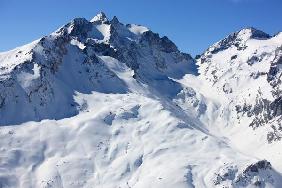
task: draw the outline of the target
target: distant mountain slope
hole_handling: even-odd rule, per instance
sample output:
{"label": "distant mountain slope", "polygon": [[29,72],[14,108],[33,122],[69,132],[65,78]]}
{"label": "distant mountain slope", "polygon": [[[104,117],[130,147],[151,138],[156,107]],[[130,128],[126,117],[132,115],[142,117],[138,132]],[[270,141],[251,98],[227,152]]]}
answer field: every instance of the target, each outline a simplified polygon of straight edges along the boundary
{"label": "distant mountain slope", "polygon": [[89,21],[83,18],[76,18],[53,33],[25,46],[0,54],[0,187],[72,188],[83,187],[107,188],[184,187],[282,187],[282,181],[280,121],[281,115],[280,94],[280,74],[282,35],[271,36],[253,28],[247,28],[232,34],[209,48],[196,61],[188,54],[179,51],[176,45],[166,37],[161,37],[146,27],[133,24],[122,24],[116,16],[110,20],[102,12]]}

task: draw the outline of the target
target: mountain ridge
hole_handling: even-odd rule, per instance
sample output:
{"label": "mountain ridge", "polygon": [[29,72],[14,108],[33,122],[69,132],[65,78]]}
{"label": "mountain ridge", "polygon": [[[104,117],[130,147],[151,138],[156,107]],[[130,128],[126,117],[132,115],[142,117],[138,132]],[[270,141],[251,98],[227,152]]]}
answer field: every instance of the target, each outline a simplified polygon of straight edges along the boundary
{"label": "mountain ridge", "polygon": [[188,54],[181,52],[173,42],[165,36],[161,37],[146,27],[133,24],[122,24],[116,16],[109,20],[104,13],[100,13],[89,21],[83,18],[74,19],[54,32],[28,45],[0,54],[0,125],[0,146],[2,153],[0,163],[0,186],[5,187],[137,187],[278,187],[282,185],[282,167],[280,163],[281,129],[280,83],[282,51],[282,40],[279,34],[272,37],[254,28],[243,29],[214,44],[198,58],[194,59]]}

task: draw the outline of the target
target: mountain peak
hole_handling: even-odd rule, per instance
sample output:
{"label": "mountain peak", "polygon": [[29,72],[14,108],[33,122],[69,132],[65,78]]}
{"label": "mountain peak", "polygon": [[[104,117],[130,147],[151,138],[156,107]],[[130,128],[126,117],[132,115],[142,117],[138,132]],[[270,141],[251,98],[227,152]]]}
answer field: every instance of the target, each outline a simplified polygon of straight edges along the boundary
{"label": "mountain peak", "polygon": [[116,24],[120,23],[117,17],[115,15],[112,20],[109,22],[112,24]]}
{"label": "mountain peak", "polygon": [[108,19],[104,12],[101,12],[99,13],[95,16],[92,18],[90,22],[95,22],[104,23],[108,21]]}
{"label": "mountain peak", "polygon": [[235,46],[236,46],[238,50],[241,50],[245,48],[245,43],[250,39],[263,40],[271,38],[272,37],[268,34],[264,32],[253,27],[247,27],[235,32],[234,32],[230,34],[226,37],[218,42],[211,46],[207,51],[213,53],[217,53],[220,51],[222,51],[234,45]]}
{"label": "mountain peak", "polygon": [[236,32],[236,34],[238,38],[247,39],[267,39],[271,37],[270,35],[264,32],[253,27],[247,27],[240,30],[241,31]]}

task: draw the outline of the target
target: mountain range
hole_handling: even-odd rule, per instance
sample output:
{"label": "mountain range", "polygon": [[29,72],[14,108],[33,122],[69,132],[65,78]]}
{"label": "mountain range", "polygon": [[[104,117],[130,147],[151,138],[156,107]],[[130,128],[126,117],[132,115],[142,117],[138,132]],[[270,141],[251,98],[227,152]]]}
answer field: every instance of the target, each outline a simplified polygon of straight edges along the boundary
{"label": "mountain range", "polygon": [[121,23],[116,16],[109,20],[102,11],[89,21],[83,18],[76,18],[52,33],[24,46],[0,54],[0,188],[18,187],[25,188],[75,188],[79,187],[112,188],[151,188],[238,187],[282,187],[282,152],[281,148],[282,128],[282,32],[272,36],[254,28],[245,28],[231,34],[208,48],[202,54],[195,57],[180,51],[168,37],[162,36],[141,25]]}

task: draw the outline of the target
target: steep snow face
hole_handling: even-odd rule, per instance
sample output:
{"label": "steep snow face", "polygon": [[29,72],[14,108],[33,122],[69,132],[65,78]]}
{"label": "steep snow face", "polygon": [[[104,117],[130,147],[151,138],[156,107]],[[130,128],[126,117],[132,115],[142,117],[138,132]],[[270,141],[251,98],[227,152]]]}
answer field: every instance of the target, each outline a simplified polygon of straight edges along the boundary
{"label": "steep snow face", "polygon": [[[143,26],[132,24],[125,25],[116,18],[108,19],[104,13],[100,13],[90,21],[82,18],[75,19],[53,33],[38,40],[31,44],[0,54],[0,91],[0,187],[36,187],[43,188],[99,187],[103,188],[130,187],[192,187],[282,187],[282,182],[279,152],[280,142],[275,142],[270,145],[261,138],[267,134],[257,128],[256,136],[252,136],[253,130],[243,131],[253,117],[246,117],[244,112],[231,110],[243,101],[252,102],[257,99],[248,93],[249,87],[270,101],[278,99],[271,92],[279,88],[280,58],[281,34],[271,38],[266,34],[251,28],[238,32],[209,48],[198,62],[199,72],[195,61],[190,55],[180,52],[174,43],[166,37],[162,37]],[[238,147],[239,136],[250,136],[248,147]],[[267,71],[256,78],[249,78],[249,73]],[[261,61],[249,60],[249,55],[258,56]],[[275,156],[263,155],[265,151],[270,152]],[[240,117],[241,126],[233,116]],[[260,93],[255,89],[268,90]],[[276,112],[272,119],[280,116]],[[261,139],[259,144],[254,139]],[[268,65],[270,59],[274,60]]]}
{"label": "steep snow face", "polygon": [[32,58],[32,50],[34,47],[38,42],[38,40],[33,42],[32,43],[10,51],[6,52],[1,52],[0,55],[0,80],[3,80],[9,77],[10,76],[9,73],[19,64],[23,62],[28,61]]}

